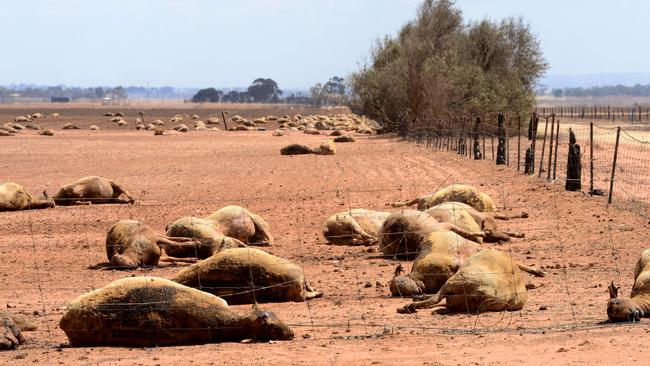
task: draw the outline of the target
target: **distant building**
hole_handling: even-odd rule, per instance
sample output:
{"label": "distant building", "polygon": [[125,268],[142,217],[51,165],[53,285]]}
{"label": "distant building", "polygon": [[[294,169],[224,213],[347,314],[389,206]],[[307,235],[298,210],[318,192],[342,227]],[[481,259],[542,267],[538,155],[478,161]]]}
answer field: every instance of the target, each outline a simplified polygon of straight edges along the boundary
{"label": "distant building", "polygon": [[70,98],[68,97],[56,97],[52,96],[50,99],[51,103],[68,103],[70,102]]}

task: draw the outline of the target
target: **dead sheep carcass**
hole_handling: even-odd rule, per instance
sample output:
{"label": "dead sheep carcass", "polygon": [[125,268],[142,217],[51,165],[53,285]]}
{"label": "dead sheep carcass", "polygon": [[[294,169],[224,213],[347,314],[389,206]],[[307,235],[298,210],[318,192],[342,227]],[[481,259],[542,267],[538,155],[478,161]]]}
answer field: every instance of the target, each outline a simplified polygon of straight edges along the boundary
{"label": "dead sheep carcass", "polygon": [[226,236],[237,239],[242,242],[249,245],[261,245],[263,246],[272,245],[274,240],[271,232],[270,225],[260,216],[240,206],[230,205],[220,209],[205,218],[206,220],[210,220],[218,231]]}
{"label": "dead sheep carcass", "polygon": [[446,202],[458,202],[467,204],[481,212],[496,212],[496,207],[491,197],[485,193],[472,186],[461,184],[453,184],[437,191],[435,194],[422,196],[411,200],[393,203],[393,207],[399,207],[417,205],[417,210],[425,210],[441,203]]}
{"label": "dead sheep carcass", "polygon": [[166,236],[171,237],[186,237],[194,239],[195,243],[185,243],[181,242],[169,243],[163,245],[166,254],[173,257],[183,258],[192,257],[200,259],[205,259],[223,250],[238,247],[245,247],[246,245],[237,239],[226,236],[217,229],[214,221],[196,217],[183,217],[169,225],[166,232]]}
{"label": "dead sheep carcass", "polygon": [[379,250],[386,256],[397,258],[413,258],[417,256],[424,247],[432,233],[441,232],[452,232],[460,236],[478,243],[478,237],[483,237],[484,233],[480,231],[475,232],[467,230],[453,224],[439,222],[425,212],[414,210],[402,210],[391,214],[384,222],[379,232]]}
{"label": "dead sheep carcass", "polygon": [[634,274],[634,284],[629,298],[622,298],[618,297],[618,292],[619,288],[612,282],[609,286],[610,298],[607,304],[607,314],[610,321],[615,322],[635,322],[644,317],[650,317],[650,249],[645,249],[642,253],[636,264]]}
{"label": "dead sheep carcass", "polygon": [[337,213],[329,217],[322,225],[322,234],[329,244],[344,245],[371,245],[377,243],[378,234],[379,230],[390,213],[388,212],[375,211],[363,209],[354,209]]}
{"label": "dead sheep carcass", "polygon": [[519,265],[506,253],[495,250],[484,250],[470,256],[457,272],[446,281],[437,294],[423,301],[415,301],[397,309],[398,313],[413,313],[418,309],[435,307],[445,300],[444,306],[448,311],[473,313],[491,311],[517,311],[523,308],[527,297],[525,284],[522,278],[520,268],[524,268],[531,273],[538,276],[545,276],[544,272],[530,267]]}
{"label": "dead sheep carcass", "polygon": [[258,341],[283,340],[291,340],[294,335],[291,329],[270,312],[256,309],[251,314],[241,315],[232,310],[224,300],[216,296],[160,278],[152,277],[130,277],[115,281],[102,288],[83,295],[70,302],[59,324],[73,347],[110,346],[137,347],[147,347],[201,344],[221,342],[235,342],[247,339]]}
{"label": "dead sheep carcass", "polygon": [[25,338],[22,333],[26,331],[32,331],[37,329],[36,325],[23,316],[18,314],[15,314],[4,311],[0,311],[0,350],[11,350],[16,348],[25,342]]}
{"label": "dead sheep carcass", "polygon": [[312,289],[306,281],[302,267],[284,259],[254,248],[234,248],[222,251],[179,272],[173,280],[178,283],[212,293],[223,298],[230,304],[240,304],[258,302],[301,302],[321,296],[322,294]]}
{"label": "dead sheep carcass", "polygon": [[[63,186],[53,198],[57,205],[93,204],[112,203],[125,204],[134,203],[135,201],[128,191],[113,181],[99,176],[88,176],[80,179],[72,183]],[[119,198],[123,196],[126,198]]]}
{"label": "dead sheep carcass", "polygon": [[[178,245],[180,243],[184,243],[190,246],[195,246],[199,243],[192,238],[182,238],[170,237],[158,234],[149,226],[137,220],[121,220],[112,225],[107,232],[106,241],[106,253],[111,267],[127,269],[133,269],[142,266],[157,266],[161,258],[161,247]],[[180,259],[170,257],[165,257],[163,261],[176,261]],[[185,259],[180,261],[187,262]]]}
{"label": "dead sheep carcass", "polygon": [[51,208],[55,206],[55,202],[52,200],[46,197],[42,199],[35,199],[22,185],[12,182],[6,182],[1,184],[0,185],[0,211],[12,211],[21,210],[38,209]]}

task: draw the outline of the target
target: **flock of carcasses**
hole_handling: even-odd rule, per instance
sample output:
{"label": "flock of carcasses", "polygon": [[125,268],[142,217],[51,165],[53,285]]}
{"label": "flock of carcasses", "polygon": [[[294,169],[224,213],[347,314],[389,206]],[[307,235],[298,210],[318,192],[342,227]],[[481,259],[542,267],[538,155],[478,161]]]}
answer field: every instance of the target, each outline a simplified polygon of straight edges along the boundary
{"label": "flock of carcasses", "polygon": [[[194,263],[179,271],[171,280],[153,277],[126,277],[71,301],[59,324],[73,346],[151,346],[199,344],[250,339],[260,341],[293,339],[293,331],[273,313],[255,307],[251,313],[241,316],[228,305],[272,302],[305,301],[324,296],[308,284],[301,266],[253,247],[271,246],[274,242],[270,227],[263,218],[239,206],[226,206],[206,217],[183,217],[168,225],[164,236],[145,224],[135,220],[119,220],[108,229],[106,239],[107,267],[126,269],[158,265],[161,261]],[[508,253],[484,246],[484,242],[503,242],[523,235],[499,230],[497,220],[528,217],[525,213],[514,216],[499,215],[490,196],[470,185],[454,184],[432,194],[393,204],[398,210],[388,212],[354,209],[334,214],[323,223],[322,232],[326,242],[335,245],[375,245],[386,258],[413,259],[411,273],[405,274],[399,264],[390,283],[391,296],[412,297],[413,301],[396,310],[400,313],[414,313],[418,309],[442,306],[452,312],[514,311],[524,307],[527,294],[521,271],[540,277],[547,275],[542,270],[520,263]],[[134,199],[122,186],[106,178],[94,176],[84,178],[62,187],[54,197],[34,198],[19,184],[8,182],[0,185],[0,211],[45,208],[61,205],[97,203],[133,203]],[[616,287],[611,283],[607,313],[611,321],[635,321],[650,314],[650,249],[643,252],[635,270],[635,284],[630,298],[619,298]],[[14,348],[25,340],[20,330],[34,330],[34,324],[20,315],[0,312],[4,328],[0,349]],[[417,209],[403,208],[417,204]]]}

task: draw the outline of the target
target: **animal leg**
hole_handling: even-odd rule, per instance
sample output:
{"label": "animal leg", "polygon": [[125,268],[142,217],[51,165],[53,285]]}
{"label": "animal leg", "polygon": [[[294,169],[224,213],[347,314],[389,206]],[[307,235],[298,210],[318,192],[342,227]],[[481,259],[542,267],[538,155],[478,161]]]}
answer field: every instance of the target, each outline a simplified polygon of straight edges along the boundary
{"label": "animal leg", "polygon": [[511,240],[510,236],[504,232],[496,230],[495,231],[491,231],[485,230],[486,235],[485,240],[487,242],[498,242],[496,243],[508,242]]}
{"label": "animal leg", "polygon": [[520,238],[525,238],[525,234],[523,233],[512,232],[508,232],[504,231],[503,233],[511,237]]}
{"label": "animal leg", "polygon": [[419,202],[419,198],[415,198],[415,199],[405,201],[401,201],[395,202],[390,205],[393,207],[400,207],[411,206]]}
{"label": "animal leg", "polygon": [[448,230],[453,232],[461,236],[470,240],[474,237],[480,237],[485,238],[486,236],[485,232],[481,231],[477,232],[471,232],[455,225],[453,224],[445,223],[441,223],[442,226]]}
{"label": "animal leg", "polygon": [[162,262],[173,263],[195,263],[198,261],[197,258],[181,258],[164,255],[158,260]]}
{"label": "animal leg", "polygon": [[310,300],[315,298],[319,298],[323,296],[323,294],[324,293],[314,290],[306,281],[304,286],[305,290],[305,300]]}
{"label": "animal leg", "polygon": [[440,294],[434,297],[433,296],[426,300],[420,301],[415,301],[397,309],[397,313],[408,314],[417,312],[417,309],[431,308],[439,304],[445,297]]}
{"label": "animal leg", "polygon": [[[116,183],[112,181],[110,181],[110,183],[114,191],[114,192],[118,194],[114,197],[114,201],[117,203],[134,203],[135,199],[131,196],[129,192]],[[125,200],[120,200],[119,197],[122,194],[128,198]]]}
{"label": "animal leg", "polygon": [[38,209],[51,208],[55,207],[55,202],[47,199],[32,199],[30,202],[30,208],[33,209]]}
{"label": "animal leg", "polygon": [[521,271],[527,272],[528,273],[536,277],[545,277],[547,273],[540,269],[533,267],[517,263],[517,265]]}
{"label": "animal leg", "polygon": [[494,218],[500,220],[509,220],[519,218],[528,218],[529,216],[529,214],[525,212],[521,212],[521,213],[513,215],[495,214],[494,213]]}
{"label": "animal leg", "polygon": [[353,231],[353,235],[352,240],[354,244],[356,242],[362,245],[373,245],[378,239],[369,234],[360,226],[356,220],[352,219],[351,222]]}
{"label": "animal leg", "polygon": [[162,247],[163,249],[169,246],[180,247],[186,247],[195,248],[199,246],[204,245],[201,241],[195,240],[191,238],[177,237],[171,237],[161,236],[156,239],[156,244]]}

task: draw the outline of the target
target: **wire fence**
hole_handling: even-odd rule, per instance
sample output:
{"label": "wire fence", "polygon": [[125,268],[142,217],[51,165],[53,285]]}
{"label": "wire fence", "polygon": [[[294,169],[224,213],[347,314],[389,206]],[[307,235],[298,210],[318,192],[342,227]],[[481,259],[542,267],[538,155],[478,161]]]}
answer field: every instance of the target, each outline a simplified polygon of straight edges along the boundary
{"label": "wire fence", "polygon": [[[563,123],[554,113],[542,118],[535,114],[528,120],[528,135],[520,117],[502,117],[510,123],[503,123],[501,134],[498,125],[480,120],[474,124],[462,124],[460,128],[444,128],[440,126],[416,127],[408,134],[407,139],[436,150],[452,151],[472,159],[487,159],[549,181],[563,183],[580,180],[579,189],[593,195],[607,195],[609,203],[631,208],[647,217],[650,200],[650,191],[648,187],[650,176],[646,168],[650,162],[650,142],[637,135],[641,133],[614,126],[598,126],[592,122],[588,124]],[[569,157],[570,133],[574,133],[579,150],[579,169],[581,173],[578,178],[567,176],[570,165]],[[501,161],[499,163],[499,139],[503,140],[503,149]],[[531,127],[534,117],[539,121]],[[527,149],[531,159],[527,162]]]}
{"label": "wire fence", "polygon": [[[277,255],[277,263],[268,263],[270,269],[290,261],[301,267],[305,281],[324,293],[323,298],[299,303],[259,304],[273,310],[304,339],[358,339],[380,337],[391,334],[440,332],[452,334],[495,332],[512,333],[537,333],[610,327],[602,310],[605,288],[594,287],[593,278],[607,272],[619,283],[629,283],[634,248],[623,249],[617,241],[621,231],[609,220],[601,225],[599,231],[592,230],[597,224],[590,217],[580,216],[569,222],[556,215],[563,207],[562,188],[555,186],[548,202],[525,201],[507,176],[488,170],[464,177],[447,177],[434,184],[392,182],[379,186],[352,189],[342,183],[329,189],[288,191],[283,195],[263,195],[232,197],[206,197],[200,200],[141,198],[133,205],[76,205],[44,222],[37,210],[0,213],[0,252],[7,260],[0,262],[0,272],[5,274],[0,287],[0,298],[16,303],[11,306],[39,320],[40,330],[28,338],[34,346],[57,347],[66,340],[57,324],[70,301],[83,293],[101,288],[114,280],[133,275],[172,278],[182,268],[172,265],[126,271],[96,270],[96,264],[106,263],[106,231],[118,219],[133,219],[157,229],[160,233],[182,213],[188,216],[203,217],[216,208],[232,204],[249,207],[272,223],[285,223],[274,234],[277,243],[268,248],[259,248]],[[489,312],[467,311],[454,315],[432,315],[427,311],[399,316],[394,309],[412,300],[392,298],[388,287],[395,267],[401,263],[410,271],[411,263],[380,252],[375,244],[367,246],[333,246],[322,234],[321,223],[334,212],[316,213],[322,211],[323,201],[335,201],[340,208],[340,214],[353,216],[354,209],[373,200],[378,201],[373,208],[390,212],[406,212],[387,204],[412,198],[416,192],[431,193],[445,186],[461,183],[482,187],[487,184],[499,211],[533,211],[538,214],[533,221],[506,220],[502,225],[524,231],[525,240],[514,240],[497,247],[514,263],[534,262],[549,274],[542,280],[521,275],[529,290],[524,292],[512,283],[506,286],[508,296],[527,298],[522,310]],[[613,202],[623,207],[634,207],[647,215],[647,195],[644,172],[647,143],[632,136],[624,130],[593,126],[566,126],[549,116],[538,127],[530,174],[552,182],[565,182],[568,169],[568,129],[572,130],[581,148],[582,188],[592,192],[613,193]],[[495,160],[502,154],[503,166],[524,172],[526,151],[534,143],[524,133],[524,122],[519,118],[508,118],[502,126],[483,120],[478,130],[468,123],[466,128],[417,127],[407,138],[428,148],[422,155],[431,157],[430,164],[447,151],[476,160]],[[254,281],[261,276],[251,271],[248,276],[226,283],[208,283],[198,287],[209,292],[226,291],[233,295],[285,288],[297,284],[295,279],[264,283]],[[439,254],[461,259],[466,239],[455,235],[448,249]],[[514,275],[508,266],[504,272],[482,271],[481,276],[502,278]],[[422,235],[422,230],[398,230],[391,233],[406,241],[409,235]],[[126,303],[120,305],[122,311],[142,311],[138,304]],[[471,300],[473,296],[468,285],[458,296]],[[152,312],[161,304],[152,301],[142,303]],[[586,228],[579,238],[572,238],[577,226]],[[282,209],[270,209],[267,204],[285,202]],[[454,213],[449,224],[463,225]],[[48,259],[47,252],[68,253]],[[371,216],[362,214],[355,219],[359,222]],[[436,254],[438,249],[425,249],[426,254]],[[625,257],[625,266],[617,263],[619,257]],[[173,192],[162,192],[160,196],[173,196]],[[98,214],[109,207],[110,215]],[[241,314],[248,308],[234,307]]]}
{"label": "wire fence", "polygon": [[563,106],[536,107],[535,112],[542,116],[546,116],[555,115],[560,118],[581,119],[600,120],[619,121],[635,123],[650,122],[650,106],[644,105],[637,104],[630,106],[597,105]]}

